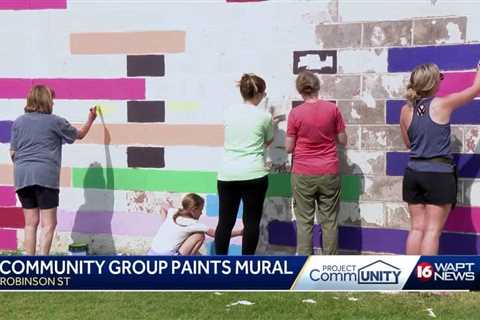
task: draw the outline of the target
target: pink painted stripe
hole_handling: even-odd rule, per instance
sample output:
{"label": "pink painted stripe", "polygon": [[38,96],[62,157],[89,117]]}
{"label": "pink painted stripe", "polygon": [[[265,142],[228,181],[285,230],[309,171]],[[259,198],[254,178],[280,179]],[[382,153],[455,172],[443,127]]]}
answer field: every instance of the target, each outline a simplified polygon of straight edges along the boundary
{"label": "pink painted stripe", "polygon": [[4,98],[8,99],[13,98],[26,98],[29,91],[32,86],[32,79],[14,78],[0,78],[0,98]]}
{"label": "pink painted stripe", "polygon": [[67,7],[67,0],[31,0],[30,3],[30,9],[66,9]]}
{"label": "pink painted stripe", "polygon": [[0,229],[0,249],[5,250],[16,250],[17,248],[17,237],[16,230],[6,229]]}
{"label": "pink painted stripe", "polygon": [[443,81],[441,82],[439,90],[437,94],[439,96],[443,96],[460,91],[472,85],[476,73],[472,72],[450,72],[448,73],[444,73],[445,77]]}
{"label": "pink painted stripe", "polygon": [[480,233],[480,207],[457,207],[450,213],[444,228],[446,231],[461,232],[476,233]]}
{"label": "pink painted stripe", "polygon": [[0,10],[27,10],[32,9],[30,10],[41,9],[67,9],[67,0],[0,0]]}
{"label": "pink painted stripe", "polygon": [[11,186],[0,186],[0,206],[15,206],[16,204],[16,197],[15,188]]}
{"label": "pink painted stripe", "polygon": [[59,79],[61,78],[41,79],[9,78],[0,78],[0,98],[10,99],[19,98],[25,98],[33,85],[42,84],[52,87],[55,91],[57,99],[95,99],[118,100],[140,100],[145,99],[145,79],[139,78],[94,79]]}

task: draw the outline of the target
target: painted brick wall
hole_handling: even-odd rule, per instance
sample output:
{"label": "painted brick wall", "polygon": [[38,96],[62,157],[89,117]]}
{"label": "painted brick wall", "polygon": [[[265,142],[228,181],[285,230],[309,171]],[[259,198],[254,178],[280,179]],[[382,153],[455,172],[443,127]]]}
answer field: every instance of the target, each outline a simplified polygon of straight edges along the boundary
{"label": "painted brick wall", "polygon": [[[18,1],[16,5],[1,5],[0,116],[0,250],[22,248],[23,219],[12,188],[12,166],[8,157],[10,123],[22,113],[27,90],[33,83],[46,83],[56,88],[55,112],[77,124],[83,122],[91,105],[102,104],[102,115],[86,140],[64,148],[59,226],[54,245],[55,252],[65,252],[72,241],[87,241],[94,253],[146,253],[153,236],[161,223],[160,210],[170,204],[178,205],[184,192],[198,192],[208,200],[203,222],[215,227],[218,214],[215,180],[222,153],[223,134],[222,123],[223,109],[240,100],[235,84],[243,72],[256,72],[267,80],[268,99],[262,107],[274,110],[276,114],[287,113],[300,98],[294,89],[294,79],[301,70],[308,69],[320,74],[322,98],[337,102],[348,125],[349,143],[347,150],[340,152],[343,188],[340,221],[340,248],[346,251],[402,253],[409,219],[405,205],[401,200],[401,177],[406,152],[399,135],[398,118],[409,70],[417,63],[435,61],[447,75],[440,92],[444,94],[468,85],[480,53],[479,5],[475,3],[456,4],[433,1],[414,1],[409,4],[342,1],[217,1],[199,2],[152,1],[141,3],[125,2],[40,1]],[[447,224],[441,250],[445,253],[477,253],[480,229],[478,166],[480,112],[475,101],[454,115],[452,140],[461,168],[459,199],[460,207],[453,212]],[[286,123],[281,123],[269,156],[272,172],[258,252],[265,254],[294,254],[295,232],[292,215],[288,170],[291,163],[283,148]],[[235,239],[231,245],[231,253],[238,253],[242,241]]]}
{"label": "painted brick wall", "polygon": [[[348,131],[351,140],[348,150],[340,154],[343,173],[360,177],[361,187],[358,201],[342,203],[340,218],[340,247],[347,251],[402,253],[409,223],[408,211],[401,199],[402,172],[406,164],[406,151],[401,139],[398,123],[399,116],[409,72],[417,63],[436,62],[447,76],[439,94],[444,95],[467,86],[472,82],[473,71],[479,58],[478,31],[474,26],[475,14],[471,10],[479,4],[467,4],[458,6],[430,1],[411,2],[407,5],[396,3],[374,3],[338,1],[339,21],[316,24],[315,31],[317,42],[314,48],[308,48],[309,60],[304,57],[299,64],[295,58],[299,53],[294,54],[294,71],[299,68],[311,70],[319,74],[322,81],[322,97],[336,101],[349,126]],[[452,212],[447,222],[441,245],[441,253],[478,253],[477,209],[475,203],[478,172],[478,119],[479,110],[475,108],[478,101],[474,101],[453,115],[452,146],[460,166],[459,207]],[[274,221],[269,226],[270,242],[283,247],[294,244],[294,233],[294,226],[284,221]],[[458,239],[459,243],[452,243],[450,239]],[[423,12],[425,17],[417,16]]]}

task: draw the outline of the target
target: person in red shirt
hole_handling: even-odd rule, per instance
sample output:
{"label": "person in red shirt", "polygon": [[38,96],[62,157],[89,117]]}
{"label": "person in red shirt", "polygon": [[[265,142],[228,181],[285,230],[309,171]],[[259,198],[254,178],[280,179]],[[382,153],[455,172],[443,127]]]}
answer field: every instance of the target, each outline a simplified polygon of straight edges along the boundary
{"label": "person in red shirt", "polygon": [[296,87],[305,102],[291,110],[288,119],[287,135],[285,144],[287,152],[292,154],[292,172],[291,176],[292,192],[295,204],[294,208],[297,228],[297,255],[313,255],[312,237],[315,211],[318,205],[318,220],[321,224],[323,254],[333,255],[337,253],[338,237],[337,217],[339,208],[341,186],[339,172],[339,160],[337,154],[337,143],[344,145],[348,144],[344,121],[337,106],[333,103],[319,99],[320,82],[317,76],[311,72],[305,71],[296,78]]}

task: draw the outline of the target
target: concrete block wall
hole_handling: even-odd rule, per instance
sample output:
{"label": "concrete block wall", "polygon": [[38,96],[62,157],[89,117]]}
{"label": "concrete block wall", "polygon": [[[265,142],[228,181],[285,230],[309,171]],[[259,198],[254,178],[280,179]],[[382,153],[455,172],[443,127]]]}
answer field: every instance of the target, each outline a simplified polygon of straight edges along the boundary
{"label": "concrete block wall", "polygon": [[[201,2],[151,1],[142,3],[118,1],[91,2],[59,0],[51,7],[0,5],[2,56],[0,63],[0,203],[0,249],[22,249],[22,216],[12,188],[12,168],[8,155],[10,122],[22,113],[27,88],[33,83],[42,82],[54,86],[60,96],[55,105],[55,112],[76,124],[83,122],[92,103],[103,105],[104,123],[99,121],[85,142],[65,147],[64,152],[58,233],[54,241],[54,251],[64,253],[72,241],[88,242],[94,254],[130,253],[144,254],[161,222],[160,210],[171,204],[178,206],[184,192],[198,192],[207,199],[207,205],[202,220],[215,227],[218,213],[215,179],[221,156],[223,110],[230,104],[241,101],[235,83],[244,72],[256,72],[267,80],[268,98],[262,107],[274,109],[276,113],[287,113],[300,99],[294,88],[295,75],[304,68],[317,72],[320,78],[322,98],[336,102],[346,120],[349,143],[347,150],[340,152],[343,188],[340,218],[340,246],[343,251],[402,253],[409,219],[405,204],[401,200],[401,175],[406,153],[399,134],[398,117],[411,64],[427,58],[438,63],[447,76],[441,91],[445,94],[471,81],[471,70],[479,57],[479,4],[420,0],[407,3],[336,1],[216,1]],[[443,253],[477,253],[480,229],[478,214],[480,188],[477,166],[480,116],[475,101],[453,117],[453,145],[461,164],[459,206],[448,221],[441,249]],[[294,254],[295,238],[288,171],[291,163],[282,148],[287,123],[281,123],[269,157],[272,170],[269,194],[265,204],[258,252],[262,254]],[[236,238],[231,245],[231,253],[238,253],[241,242]],[[317,228],[316,247],[320,247]]]}

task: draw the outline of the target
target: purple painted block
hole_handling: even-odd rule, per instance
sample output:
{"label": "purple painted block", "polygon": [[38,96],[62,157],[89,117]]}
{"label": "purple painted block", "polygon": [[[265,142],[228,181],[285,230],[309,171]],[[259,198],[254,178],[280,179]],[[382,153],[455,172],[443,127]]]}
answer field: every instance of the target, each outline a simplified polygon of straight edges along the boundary
{"label": "purple painted block", "polygon": [[10,142],[11,134],[11,129],[13,122],[11,121],[0,121],[0,143],[8,143]]}
{"label": "purple painted block", "polygon": [[[462,107],[453,112],[451,119],[451,124],[480,124],[480,100],[473,100]],[[388,100],[386,104],[386,118],[387,124],[399,124],[400,114],[401,109],[406,102],[403,100]]]}
{"label": "purple painted block", "polygon": [[[367,251],[403,254],[405,251],[405,244],[407,232],[403,230],[353,227],[347,226],[341,226],[339,229],[339,248],[344,250],[357,251]],[[296,228],[294,222],[285,222],[274,220],[268,226],[270,244],[286,246],[296,246]],[[313,244],[314,248],[321,248],[321,229],[320,225],[314,225]],[[378,241],[383,239],[389,239],[389,241]]]}
{"label": "purple painted block", "polygon": [[480,154],[454,154],[454,157],[457,164],[458,172],[459,177],[470,178],[480,178]]}
{"label": "purple painted block", "polygon": [[403,176],[407,163],[409,159],[409,153],[405,152],[387,152],[386,157],[386,172],[388,176]]}
{"label": "purple painted block", "polygon": [[341,249],[355,251],[367,251],[387,253],[405,254],[405,245],[407,236],[407,232],[404,230],[372,228],[364,228],[345,226],[341,226],[339,229],[339,246]]}
{"label": "purple painted block", "polygon": [[269,223],[268,228],[268,242],[271,244],[283,246],[296,246],[296,228],[295,223],[291,222],[287,222],[276,220],[274,220]]}
{"label": "purple painted block", "polygon": [[421,47],[399,48],[390,48],[388,52],[388,72],[411,72],[417,65],[427,63],[435,63],[443,70],[460,70],[473,69],[476,67],[480,54],[480,44],[464,44],[460,45],[454,45],[432,46]]}
{"label": "purple painted block", "polygon": [[446,233],[444,232],[440,239],[440,244],[439,255],[478,255],[480,252],[480,237],[475,234],[451,233]]}
{"label": "purple painted block", "polygon": [[[468,178],[480,178],[480,154],[453,154],[455,161],[457,165],[458,173],[459,177]],[[409,157],[409,154],[406,152],[387,152],[387,166],[386,171],[388,176],[402,176],[407,165]]]}
{"label": "purple painted block", "polygon": [[[344,250],[359,251],[365,251],[385,253],[405,254],[405,245],[408,231],[404,230],[377,228],[364,228],[349,226],[339,226],[339,248]],[[476,254],[480,254],[480,236],[475,234],[456,233],[444,232],[441,237],[440,242],[440,254],[454,254],[459,255]],[[274,245],[291,246],[296,246],[296,230],[294,222],[286,222],[275,220],[270,222],[268,226],[269,238],[269,243]],[[314,247],[320,247],[320,238],[321,234],[319,225],[314,225]]]}
{"label": "purple painted block", "polygon": [[405,103],[405,101],[403,100],[390,100],[386,101],[386,123],[389,124],[399,124],[400,116],[401,109]]}

